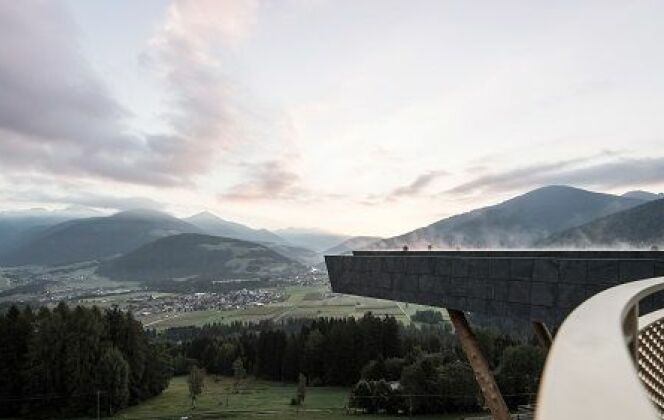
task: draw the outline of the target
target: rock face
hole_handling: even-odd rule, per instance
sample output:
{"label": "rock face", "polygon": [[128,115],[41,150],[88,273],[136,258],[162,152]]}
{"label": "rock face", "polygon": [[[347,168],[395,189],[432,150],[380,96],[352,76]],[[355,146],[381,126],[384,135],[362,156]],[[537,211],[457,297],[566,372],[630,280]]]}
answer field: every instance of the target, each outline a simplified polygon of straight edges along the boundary
{"label": "rock face", "polygon": [[271,274],[286,274],[296,272],[303,269],[302,265],[283,256],[262,245],[234,239],[198,234],[180,234],[159,239],[143,246],[127,254],[101,264],[98,273],[111,279],[148,282],[176,280],[191,280],[199,278],[217,280],[229,277],[241,278],[256,277]]}
{"label": "rock face", "polygon": [[538,189],[496,205],[479,209],[442,220],[428,226],[378,243],[379,249],[399,249],[406,244],[412,249],[425,249],[430,244],[438,248],[519,248],[530,247],[551,234],[562,230],[581,225],[595,219],[640,205],[642,200],[592,192],[565,186],[551,186]]}
{"label": "rock face", "polygon": [[604,248],[633,248],[648,249],[654,245],[664,250],[664,199],[658,199],[621,212],[610,215],[580,226],[557,233],[539,242],[538,245],[545,247]]}

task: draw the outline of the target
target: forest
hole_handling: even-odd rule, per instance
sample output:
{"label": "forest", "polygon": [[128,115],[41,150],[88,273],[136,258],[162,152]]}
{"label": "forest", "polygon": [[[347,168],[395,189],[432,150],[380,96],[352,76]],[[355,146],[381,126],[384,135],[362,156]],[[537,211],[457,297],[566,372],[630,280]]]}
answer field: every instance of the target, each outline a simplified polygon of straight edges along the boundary
{"label": "forest", "polygon": [[[160,337],[169,342],[176,374],[186,374],[193,365],[202,367],[210,374],[233,376],[233,366],[239,358],[245,370],[259,378],[277,381],[296,382],[300,373],[306,377],[308,386],[331,385],[352,387],[349,406],[363,412],[407,413],[420,414],[479,410],[482,406],[481,396],[470,367],[449,324],[444,322],[405,327],[391,317],[378,317],[368,313],[359,319],[351,318],[304,320],[292,320],[282,323],[263,322],[255,324],[208,325],[203,327],[185,327],[166,330]],[[476,328],[478,338],[509,406],[514,408],[533,400],[546,353],[532,339],[525,341],[488,328]],[[419,315],[429,321],[432,315]]]}
{"label": "forest", "polygon": [[[379,317],[368,313],[360,318],[291,319],[280,322],[265,321],[254,323],[212,324],[201,327],[172,328],[161,332],[146,330],[131,314],[114,308],[103,310],[78,306],[71,308],[62,302],[53,309],[10,308],[0,320],[0,417],[63,417],[109,415],[160,393],[167,387],[171,376],[189,374],[194,366],[212,375],[235,376],[240,365],[242,371],[261,379],[296,383],[302,374],[308,386],[350,386],[349,408],[368,413],[407,413],[411,414],[478,411],[483,404],[471,369],[449,324],[432,314],[420,313],[418,317],[427,322],[405,326],[390,316]],[[513,407],[530,402],[536,390],[545,354],[532,340],[524,340],[486,328],[476,328],[479,341],[509,405]]]}
{"label": "forest", "polygon": [[164,344],[156,341],[131,314],[123,312],[115,308],[104,310],[79,306],[72,308],[62,302],[52,310],[44,307],[34,312],[29,306],[21,310],[14,306],[0,317],[0,417],[37,417],[41,418],[87,416],[110,415],[129,405],[133,405],[162,392],[168,385],[172,372],[172,362]]}

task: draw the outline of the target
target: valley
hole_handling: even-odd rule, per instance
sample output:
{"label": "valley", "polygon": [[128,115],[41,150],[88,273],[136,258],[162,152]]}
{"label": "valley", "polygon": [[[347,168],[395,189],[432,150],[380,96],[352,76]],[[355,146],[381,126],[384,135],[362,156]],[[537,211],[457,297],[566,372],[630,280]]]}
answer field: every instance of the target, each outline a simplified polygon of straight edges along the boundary
{"label": "valley", "polygon": [[410,321],[410,316],[422,306],[396,303],[377,299],[349,296],[332,293],[325,273],[315,271],[268,279],[231,279],[211,281],[209,290],[193,292],[176,292],[153,289],[136,282],[111,280],[95,273],[94,265],[81,264],[68,267],[47,268],[41,267],[0,268],[0,307],[18,303],[35,307],[44,306],[54,307],[61,301],[71,305],[96,306],[102,308],[117,306],[120,310],[130,311],[147,327],[159,329],[192,325],[200,326],[211,323],[251,322],[265,320],[277,321],[292,318],[343,317],[349,316],[358,317],[369,311],[377,315],[392,315],[407,325]]}
{"label": "valley", "polygon": [[400,236],[384,239],[373,236],[348,237],[318,230],[284,229],[272,232],[264,229],[256,229],[222,219],[207,211],[182,219],[154,210],[130,210],[107,216],[81,217],[40,213],[21,216],[15,212],[0,215],[0,226],[8,233],[0,249],[0,310],[14,303],[36,307],[43,305],[53,306],[62,301],[75,305],[113,307],[131,311],[148,326],[160,329],[176,326],[297,318],[360,316],[366,312],[393,316],[407,324],[414,306],[372,299],[338,295],[330,292],[322,255],[348,253],[354,249],[400,249],[403,244],[416,251],[431,243],[437,249],[461,248],[466,249],[484,248],[611,247],[646,249],[663,243],[664,221],[660,196],[634,192],[621,196],[597,193],[566,186],[552,186],[537,189],[501,203],[441,220],[431,225]]}

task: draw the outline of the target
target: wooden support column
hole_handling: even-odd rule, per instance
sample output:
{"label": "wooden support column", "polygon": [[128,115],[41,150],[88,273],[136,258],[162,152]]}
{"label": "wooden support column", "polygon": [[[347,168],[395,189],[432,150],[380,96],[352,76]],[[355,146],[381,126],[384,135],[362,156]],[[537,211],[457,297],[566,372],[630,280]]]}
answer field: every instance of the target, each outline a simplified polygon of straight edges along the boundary
{"label": "wooden support column", "polygon": [[463,350],[474,372],[478,384],[483,394],[485,400],[491,412],[492,416],[495,420],[510,420],[510,414],[506,404],[491,372],[489,365],[481,351],[477,338],[470,327],[464,313],[462,311],[451,309],[447,309],[451,320],[454,326],[455,332],[461,344]]}
{"label": "wooden support column", "polygon": [[542,346],[548,351],[552,344],[552,336],[546,325],[542,322],[538,321],[533,321],[532,323],[534,331],[538,340]]}

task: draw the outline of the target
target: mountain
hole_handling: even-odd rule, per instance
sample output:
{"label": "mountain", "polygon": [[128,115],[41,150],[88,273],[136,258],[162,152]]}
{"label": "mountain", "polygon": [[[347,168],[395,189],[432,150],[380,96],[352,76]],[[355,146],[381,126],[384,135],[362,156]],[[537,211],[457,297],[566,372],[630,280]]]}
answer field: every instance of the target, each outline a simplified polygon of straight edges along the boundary
{"label": "mountain", "polygon": [[639,190],[634,191],[630,191],[623,194],[622,193],[622,197],[632,198],[637,199],[644,201],[651,201],[659,199],[664,198],[664,194],[661,193],[657,194],[651,192]]}
{"label": "mountain", "polygon": [[225,220],[217,216],[210,212],[204,211],[183,220],[200,228],[203,232],[211,235],[237,239],[253,242],[278,243],[284,243],[284,239],[269,231],[264,229],[254,229],[241,224]]}
{"label": "mountain", "polygon": [[656,244],[660,249],[664,248],[664,199],[651,201],[636,207],[598,219],[589,223],[554,234],[538,243],[539,246],[550,247],[604,248],[631,247],[648,249]]}
{"label": "mountain", "polygon": [[320,252],[332,247],[349,238],[349,236],[330,233],[322,230],[314,229],[287,228],[285,229],[276,230],[275,233],[286,240],[293,245],[310,249],[315,251]]}
{"label": "mountain", "polygon": [[379,237],[369,236],[357,236],[346,240],[339,244],[331,248],[327,249],[324,253],[326,255],[336,255],[347,254],[354,250],[368,250],[373,248],[376,243],[383,239]]}
{"label": "mountain", "polygon": [[318,264],[324,261],[322,254],[307,248],[294,246],[286,244],[266,243],[265,246],[288,258],[309,266]]}
{"label": "mountain", "polygon": [[189,232],[198,233],[202,231],[195,226],[164,213],[150,210],[130,210],[106,217],[97,217],[72,220],[56,224],[41,230],[16,248],[0,256],[0,265],[16,266],[21,265],[40,265],[53,266],[106,258],[130,251],[158,238],[175,234]]}
{"label": "mountain", "polygon": [[529,192],[496,205],[482,208],[441,220],[430,225],[381,242],[376,245],[382,249],[400,249],[404,244],[416,249],[423,248],[430,244],[438,248],[460,247],[465,248],[519,248],[528,247],[555,232],[581,225],[595,219],[640,205],[644,201],[637,199],[593,192],[566,186],[547,186]]}
{"label": "mountain", "polygon": [[301,270],[304,266],[277,253],[262,245],[240,240],[200,234],[185,233],[158,239],[117,258],[103,262],[98,269],[99,274],[113,279],[150,282],[174,280],[178,281],[199,279],[220,280],[230,277],[238,278],[255,277],[270,274],[285,274]]}
{"label": "mountain", "polygon": [[72,207],[61,210],[48,210],[40,208],[35,208],[26,210],[0,211],[0,255],[5,254],[16,249],[50,226],[80,217],[91,217],[96,212],[86,208],[75,208]]}
{"label": "mountain", "polygon": [[16,249],[31,239],[41,231],[51,226],[67,220],[66,218],[54,217],[17,216],[13,215],[9,216],[4,215],[0,215],[0,255],[5,254]]}

